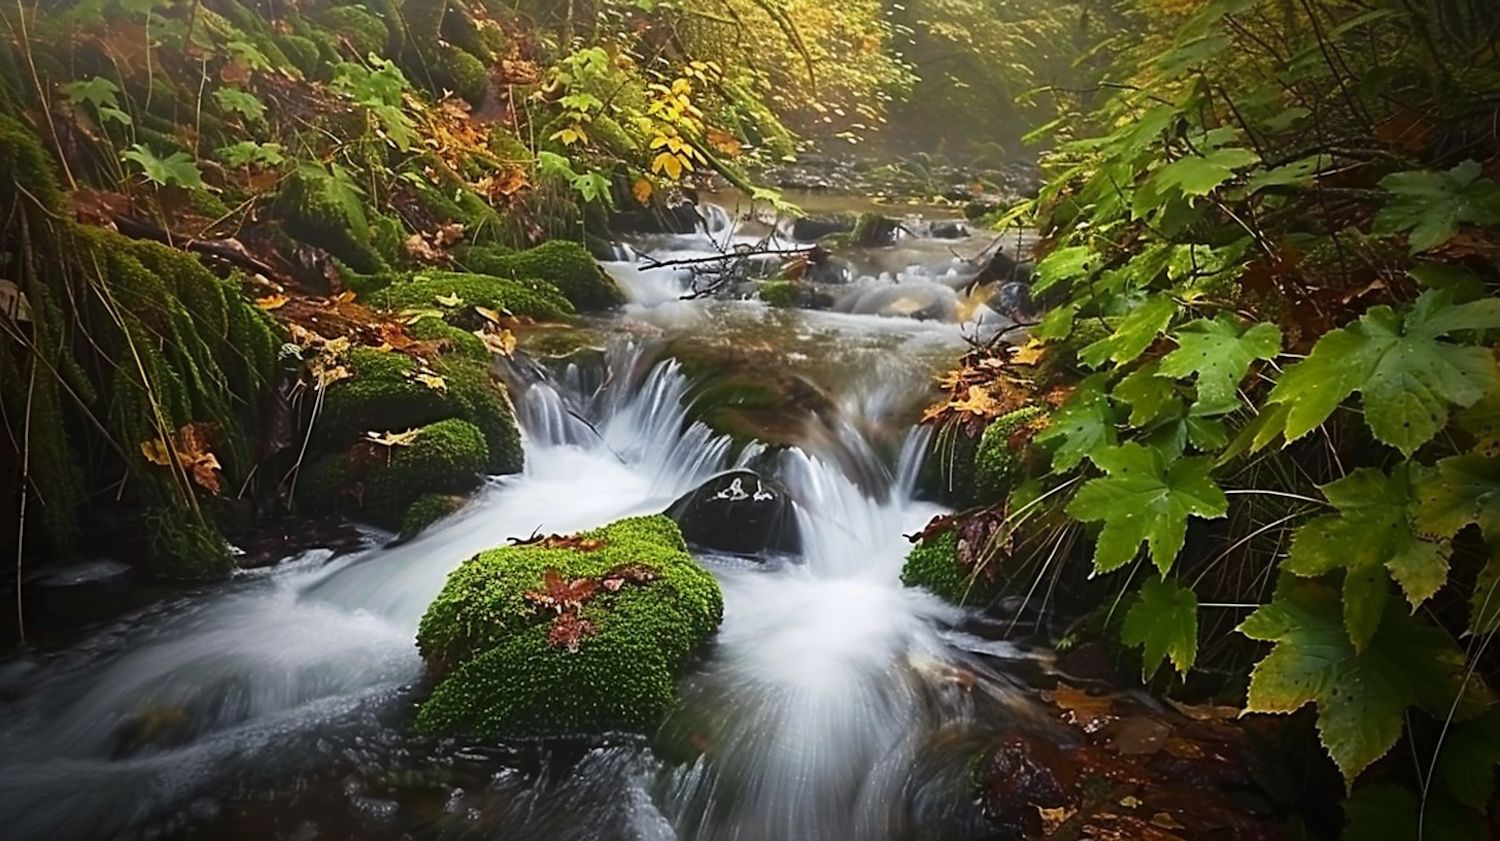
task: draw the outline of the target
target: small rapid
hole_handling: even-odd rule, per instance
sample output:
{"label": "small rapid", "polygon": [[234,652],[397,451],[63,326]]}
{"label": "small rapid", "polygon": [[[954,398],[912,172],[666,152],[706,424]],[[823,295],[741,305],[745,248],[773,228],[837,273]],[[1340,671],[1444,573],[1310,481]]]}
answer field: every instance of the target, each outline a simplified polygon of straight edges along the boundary
{"label": "small rapid", "polygon": [[[751,464],[787,485],[804,538],[804,558],[774,567],[703,558],[722,584],[726,606],[723,626],[653,748],[636,742],[594,748],[544,782],[511,768],[491,769],[481,792],[458,791],[444,811],[468,819],[435,831],[438,836],[654,841],[897,841],[913,837],[923,787],[912,775],[937,734],[973,720],[977,703],[1010,704],[1006,682],[952,645],[961,612],[899,581],[907,538],[942,509],[915,496],[927,434],[910,423],[933,372],[963,346],[962,325],[855,313],[777,312],[755,302],[684,302],[682,274],[623,261],[608,267],[633,296],[601,361],[556,363],[510,380],[527,451],[524,473],[492,479],[464,509],[406,545],[371,548],[336,559],[319,550],[103,632],[109,641],[51,660],[37,689],[4,709],[0,725],[0,823],[13,840],[181,835],[186,813],[214,825],[226,797],[252,800],[326,764],[376,765],[392,756],[417,765],[435,753],[469,750],[404,735],[422,671],[413,640],[420,617],[453,568],[478,551],[537,533],[567,533],[657,511],[721,470]],[[662,348],[682,334],[771,346],[771,360],[826,383],[837,411],[803,446],[776,450],[738,445],[690,418],[693,380]],[[719,216],[709,233],[652,242],[657,258],[711,253],[734,226]],[[347,781],[329,809],[356,800]]]}

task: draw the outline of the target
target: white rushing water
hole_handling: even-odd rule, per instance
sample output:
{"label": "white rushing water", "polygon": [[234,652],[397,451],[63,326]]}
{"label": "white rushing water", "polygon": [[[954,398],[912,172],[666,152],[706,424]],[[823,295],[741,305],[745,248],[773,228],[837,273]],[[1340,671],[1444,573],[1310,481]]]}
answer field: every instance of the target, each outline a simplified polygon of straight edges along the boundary
{"label": "white rushing water", "polygon": [[[212,596],[123,632],[118,652],[58,673],[0,723],[0,822],[11,839],[106,837],[210,791],[226,776],[316,745],[318,732],[406,697],[422,668],[412,642],[418,621],[452,569],[475,552],[535,533],[566,533],[656,511],[731,463],[729,443],[685,418],[686,379],[672,360],[649,366],[641,344],[618,342],[611,352],[604,387],[590,391],[577,369],[515,395],[526,439],[526,471],[492,481],[465,510],[406,545],[369,551],[329,563],[321,552],[263,574],[248,574]],[[645,841],[879,841],[904,837],[903,796],[921,741],[962,711],[965,702],[945,679],[954,655],[940,632],[959,618],[954,609],[898,581],[910,534],[940,510],[912,498],[924,442],[918,433],[889,429],[889,415],[923,388],[936,359],[962,347],[958,326],[848,314],[775,314],[758,304],[683,304],[681,276],[620,264],[610,267],[636,298],[625,319],[646,322],[665,335],[780,324],[785,355],[823,356],[821,364],[841,367],[840,419],[829,428],[837,448],[783,451],[773,463],[796,504],[805,546],[803,561],[768,569],[709,561],[725,592],[725,620],[709,658],[685,684],[683,702],[665,731],[691,739],[699,759],[677,766],[635,761],[615,776],[624,815],[607,831],[581,816],[548,838],[635,838]],[[655,244],[671,257],[704,253],[710,246],[701,237]]]}

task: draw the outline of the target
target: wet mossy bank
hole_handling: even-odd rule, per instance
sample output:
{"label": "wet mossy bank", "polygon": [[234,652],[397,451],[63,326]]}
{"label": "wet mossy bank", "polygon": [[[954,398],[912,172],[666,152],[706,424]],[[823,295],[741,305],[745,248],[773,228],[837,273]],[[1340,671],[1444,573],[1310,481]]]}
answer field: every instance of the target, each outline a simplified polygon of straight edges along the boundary
{"label": "wet mossy bank", "polygon": [[[517,472],[522,464],[520,437],[506,388],[490,369],[492,351],[473,324],[478,306],[519,319],[568,320],[576,310],[618,304],[620,292],[577,243],[554,241],[529,250],[490,254],[492,275],[439,270],[394,276],[363,305],[285,294],[263,299],[265,280],[186,250],[78,220],[77,206],[92,194],[60,185],[63,169],[32,127],[0,114],[0,200],[15,210],[1,230],[0,417],[12,433],[0,441],[0,484],[16,490],[0,518],[0,553],[21,560],[28,572],[73,558],[101,554],[127,561],[153,578],[210,578],[235,569],[234,542],[263,528],[285,529],[291,517],[339,513],[412,536],[446,512],[485,475]],[[358,308],[364,321],[349,324],[340,309]],[[337,316],[317,325],[318,306]]]}

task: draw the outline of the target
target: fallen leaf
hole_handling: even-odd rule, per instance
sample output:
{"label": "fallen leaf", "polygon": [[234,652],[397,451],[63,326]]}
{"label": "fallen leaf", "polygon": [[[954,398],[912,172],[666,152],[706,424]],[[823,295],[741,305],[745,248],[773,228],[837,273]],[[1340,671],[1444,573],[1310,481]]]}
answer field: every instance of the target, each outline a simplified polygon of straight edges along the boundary
{"label": "fallen leaf", "polygon": [[580,649],[582,638],[596,634],[597,630],[591,622],[570,611],[557,616],[553,621],[548,637],[548,644],[554,647],[565,647],[570,654],[576,654]]}
{"label": "fallen leaf", "polygon": [[448,258],[447,254],[436,247],[420,234],[413,234],[404,241],[403,246],[407,255],[417,261],[431,263],[443,262]]}
{"label": "fallen leaf", "polygon": [[1096,732],[1116,719],[1111,700],[1106,697],[1093,696],[1060,683],[1056,690],[1041,693],[1047,700],[1066,713],[1065,720],[1088,733]]}
{"label": "fallen leaf", "polygon": [[497,325],[501,324],[502,318],[501,314],[497,310],[476,305],[474,309],[476,312],[487,320]]}
{"label": "fallen leaf", "polygon": [[509,358],[513,355],[517,345],[517,341],[514,335],[508,330],[503,329],[497,332],[485,330],[473,332],[491,353]]}
{"label": "fallen leaf", "polygon": [[418,427],[401,432],[383,432],[367,431],[364,438],[368,441],[385,447],[404,446],[411,446],[421,434],[422,430]]}
{"label": "fallen leaf", "polygon": [[1171,729],[1168,725],[1158,720],[1144,716],[1135,716],[1122,720],[1115,726],[1108,746],[1119,753],[1141,755],[1158,753],[1167,742]]}
{"label": "fallen leaf", "polygon": [[443,306],[450,307],[457,307],[463,304],[463,299],[456,294],[451,294],[447,295],[440,295],[435,298],[436,303]]}
{"label": "fallen leaf", "polygon": [[255,304],[258,308],[268,311],[275,310],[287,304],[290,299],[285,295],[278,294],[255,299]]}
{"label": "fallen leaf", "polygon": [[435,374],[422,372],[418,372],[412,375],[412,378],[431,389],[438,391],[447,391],[447,385],[444,378]]}
{"label": "fallen leaf", "polygon": [[140,442],[140,452],[149,462],[158,466],[170,466],[175,462],[196,484],[215,495],[222,492],[219,473],[221,465],[216,456],[209,448],[209,440],[213,427],[207,424],[189,423],[177,430],[170,445],[160,438]]}

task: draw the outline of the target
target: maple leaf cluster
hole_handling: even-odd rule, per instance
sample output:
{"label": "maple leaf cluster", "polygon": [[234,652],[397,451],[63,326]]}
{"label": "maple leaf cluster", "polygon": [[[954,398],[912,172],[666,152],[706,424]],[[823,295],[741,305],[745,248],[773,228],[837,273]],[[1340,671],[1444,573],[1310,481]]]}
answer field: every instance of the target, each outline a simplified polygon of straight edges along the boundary
{"label": "maple leaf cluster", "polygon": [[946,399],[931,406],[924,412],[921,422],[941,425],[958,424],[972,437],[979,435],[990,421],[1040,401],[1053,403],[1055,396],[1044,392],[1040,367],[1045,351],[1039,343],[1030,342],[1021,346],[978,347],[960,360],[960,367],[938,377],[937,382],[947,395]]}
{"label": "maple leaf cluster", "polygon": [[[547,643],[553,647],[566,648],[569,653],[578,653],[583,639],[598,633],[598,628],[581,614],[582,607],[602,590],[611,593],[618,592],[627,583],[646,584],[659,578],[658,570],[641,563],[627,563],[614,567],[602,575],[568,578],[555,568],[548,567],[544,572],[542,589],[526,591],[522,597],[543,612],[554,612]],[[602,546],[602,541],[574,536],[549,535],[524,545],[538,545],[548,548],[566,548],[590,552]]]}

